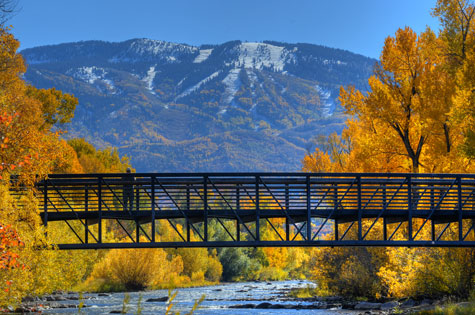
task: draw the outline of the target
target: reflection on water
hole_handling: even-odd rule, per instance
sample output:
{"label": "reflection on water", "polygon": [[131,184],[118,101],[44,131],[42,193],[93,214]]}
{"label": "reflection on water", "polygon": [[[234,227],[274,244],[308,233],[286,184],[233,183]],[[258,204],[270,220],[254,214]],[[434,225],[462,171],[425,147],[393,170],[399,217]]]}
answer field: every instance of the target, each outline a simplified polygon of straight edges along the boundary
{"label": "reflection on water", "polygon": [[[305,287],[314,284],[304,281],[282,281],[278,282],[257,282],[231,283],[205,287],[179,289],[178,295],[173,302],[174,304],[173,310],[184,314],[191,309],[195,301],[205,294],[206,298],[194,314],[227,314],[231,315],[242,314],[250,315],[279,314],[297,314],[301,315],[314,314],[339,314],[343,311],[321,310],[262,309],[230,309],[229,306],[241,304],[258,304],[264,302],[283,304],[309,304],[304,302],[295,302],[282,300],[284,292],[293,288]],[[84,300],[83,314],[108,314],[112,311],[121,311],[125,293],[115,293],[108,296],[99,296],[95,294],[84,294],[91,299]],[[128,308],[128,314],[136,314],[139,296],[142,296],[141,308],[143,314],[164,314],[168,304],[164,302],[145,302],[149,299],[163,297],[168,295],[168,290],[157,290],[145,292],[131,292]],[[77,313],[78,309],[66,308],[45,311],[44,313],[51,314]],[[61,303],[69,305],[80,302],[67,300]]]}

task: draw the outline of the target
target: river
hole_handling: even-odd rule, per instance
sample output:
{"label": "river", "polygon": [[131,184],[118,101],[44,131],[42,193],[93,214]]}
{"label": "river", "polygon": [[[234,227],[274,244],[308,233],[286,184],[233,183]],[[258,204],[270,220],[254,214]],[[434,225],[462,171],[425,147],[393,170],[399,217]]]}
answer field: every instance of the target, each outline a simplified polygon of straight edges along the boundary
{"label": "river", "polygon": [[[281,314],[297,314],[301,315],[314,314],[347,314],[352,312],[340,310],[294,309],[238,309],[229,307],[235,305],[268,303],[285,305],[294,304],[308,305],[313,303],[290,301],[285,298],[285,292],[293,288],[304,288],[314,284],[307,281],[281,281],[277,282],[253,282],[227,283],[213,286],[178,289],[178,293],[173,302],[173,314],[178,311],[183,315],[190,311],[195,301],[205,294],[205,299],[194,314],[218,314],[231,315],[244,314],[248,315]],[[113,293],[106,296],[88,293],[84,295],[83,301],[85,306],[82,310],[82,314],[109,314],[113,311],[121,311],[125,293]],[[128,304],[128,314],[136,314],[138,302],[140,297],[142,314],[164,314],[167,307],[167,302],[147,302],[147,299],[162,298],[168,295],[168,290],[156,290],[143,292],[129,292],[130,300]],[[58,308],[42,311],[46,314],[78,314],[78,308]],[[66,300],[54,303],[68,305],[78,305],[79,301],[70,300],[66,294]]]}

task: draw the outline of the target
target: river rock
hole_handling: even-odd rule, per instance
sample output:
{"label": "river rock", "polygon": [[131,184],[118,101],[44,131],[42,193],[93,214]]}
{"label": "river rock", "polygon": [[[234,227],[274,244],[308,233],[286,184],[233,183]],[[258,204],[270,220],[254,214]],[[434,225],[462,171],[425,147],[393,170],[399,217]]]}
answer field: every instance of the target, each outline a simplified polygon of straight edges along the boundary
{"label": "river rock", "polygon": [[272,309],[284,309],[285,307],[285,305],[281,304],[272,304],[267,308]]}
{"label": "river rock", "polygon": [[46,296],[45,299],[47,301],[66,301],[66,298],[62,296]]}
{"label": "river rock", "polygon": [[25,296],[27,297],[22,298],[22,302],[25,303],[31,302],[35,302],[41,300],[37,297],[29,296]]}
{"label": "river rock", "polygon": [[23,314],[24,313],[28,313],[32,312],[32,310],[26,307],[20,306],[21,307],[17,307],[16,309],[10,311],[14,311],[15,313],[19,313]]}
{"label": "river rock", "polygon": [[98,296],[101,297],[109,297],[110,295],[111,294],[103,293],[99,293]]}
{"label": "river rock", "polygon": [[[68,295],[67,300],[75,300],[75,301],[79,300],[79,297],[77,296],[69,296]],[[85,297],[83,297],[83,299],[88,299]]]}
{"label": "river rock", "polygon": [[416,304],[414,300],[410,299],[407,300],[400,305],[401,308],[410,308],[415,306]]}
{"label": "river rock", "polygon": [[273,304],[266,302],[264,302],[259,304],[254,308],[263,309],[269,309],[272,305]]}
{"label": "river rock", "polygon": [[240,304],[236,305],[232,305],[227,308],[240,309],[249,309],[256,308],[256,305],[254,304]]}
{"label": "river rock", "polygon": [[356,308],[354,307],[359,303],[357,302],[353,302],[347,301],[342,303],[342,309],[348,310],[352,310]]}
{"label": "river rock", "polygon": [[212,291],[220,292],[224,290],[221,289],[215,289]]}
{"label": "river rock", "polygon": [[381,307],[382,303],[363,302],[362,302],[356,304],[354,308],[356,310],[379,310]]}
{"label": "river rock", "polygon": [[332,309],[341,307],[341,304],[332,303],[328,303],[327,305],[326,303],[326,309]]}
{"label": "river rock", "polygon": [[150,298],[145,301],[147,302],[167,302],[168,300],[168,296],[163,296],[165,297],[155,298]]}
{"label": "river rock", "polygon": [[420,305],[431,305],[433,304],[433,300],[425,298],[426,299],[423,299],[420,303]]}
{"label": "river rock", "polygon": [[383,310],[390,310],[395,308],[399,306],[399,303],[396,301],[389,301],[391,302],[387,302],[382,304],[380,309]]}

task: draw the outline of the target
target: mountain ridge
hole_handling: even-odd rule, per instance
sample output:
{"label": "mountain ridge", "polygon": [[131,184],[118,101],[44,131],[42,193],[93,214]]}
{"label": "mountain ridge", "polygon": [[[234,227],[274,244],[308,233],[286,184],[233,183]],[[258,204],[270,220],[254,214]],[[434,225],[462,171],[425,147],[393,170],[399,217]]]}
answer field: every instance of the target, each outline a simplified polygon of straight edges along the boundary
{"label": "mountain ridge", "polygon": [[[133,39],[121,42],[89,41],[44,46],[26,49],[21,52],[29,66],[24,78],[39,88],[55,87],[78,97],[79,103],[74,119],[68,127],[69,137],[81,136],[99,147],[114,146],[131,157],[134,164],[140,171],[175,171],[186,170],[241,171],[248,170],[261,171],[298,170],[305,151],[313,149],[317,136],[341,131],[345,119],[337,99],[340,85],[354,85],[364,91],[375,60],[346,51],[318,45],[281,43],[273,41],[255,42],[230,41],[219,45],[194,46],[147,39]],[[258,158],[249,158],[246,152],[253,152]],[[210,146],[208,154],[203,154],[207,142]],[[210,148],[223,148],[221,152]],[[227,153],[233,160],[224,158]]]}

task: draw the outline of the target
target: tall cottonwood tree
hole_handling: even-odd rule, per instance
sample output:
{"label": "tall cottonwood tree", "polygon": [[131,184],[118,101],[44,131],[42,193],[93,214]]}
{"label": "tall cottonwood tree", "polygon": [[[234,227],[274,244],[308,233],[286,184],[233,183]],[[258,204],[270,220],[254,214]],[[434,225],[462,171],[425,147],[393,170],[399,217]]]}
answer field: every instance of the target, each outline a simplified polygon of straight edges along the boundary
{"label": "tall cottonwood tree", "polygon": [[[422,165],[426,171],[430,171],[435,167],[423,156],[434,150],[439,154],[447,154],[451,152],[452,141],[447,124],[448,114],[450,110],[453,87],[453,80],[441,67],[440,45],[437,36],[429,29],[418,36],[414,31],[407,27],[397,31],[395,36],[386,39],[379,63],[375,66],[375,73],[369,80],[370,91],[366,94],[351,88],[341,90],[340,97],[341,104],[357,119],[348,125],[354,144],[368,155],[377,156],[379,160],[386,160],[389,156],[402,170],[419,172]],[[365,148],[357,145],[364,144]]]}
{"label": "tall cottonwood tree", "polygon": [[[433,13],[441,19],[442,29],[438,36],[429,30],[418,35],[408,28],[398,30],[395,36],[387,38],[374,76],[369,79],[370,90],[366,94],[353,88],[341,89],[340,99],[342,104],[353,117],[347,123],[347,127],[340,138],[334,136],[328,139],[331,145],[303,158],[304,170],[388,172],[402,171],[423,172],[474,172],[472,159],[475,155],[475,57],[473,11],[473,2],[466,0],[438,0]],[[374,253],[353,249],[342,249],[338,251],[317,248],[313,258],[316,262],[314,273],[321,289],[329,288],[333,294],[344,292],[355,279],[353,275],[338,272],[328,275],[333,266],[354,265],[348,270],[357,270],[356,275],[368,275],[367,285],[358,288],[358,294],[375,295],[375,287],[380,294],[388,294],[393,296],[450,295],[467,296],[472,289],[475,272],[475,251],[471,249],[412,248],[403,250],[391,248]],[[359,255],[371,262],[378,262],[377,268],[370,269],[371,263],[354,263]],[[457,231],[449,225],[443,237],[457,238]],[[414,237],[426,240],[430,238],[430,232],[427,227]],[[327,149],[341,146],[341,150]],[[325,260],[318,257],[330,257]]]}

